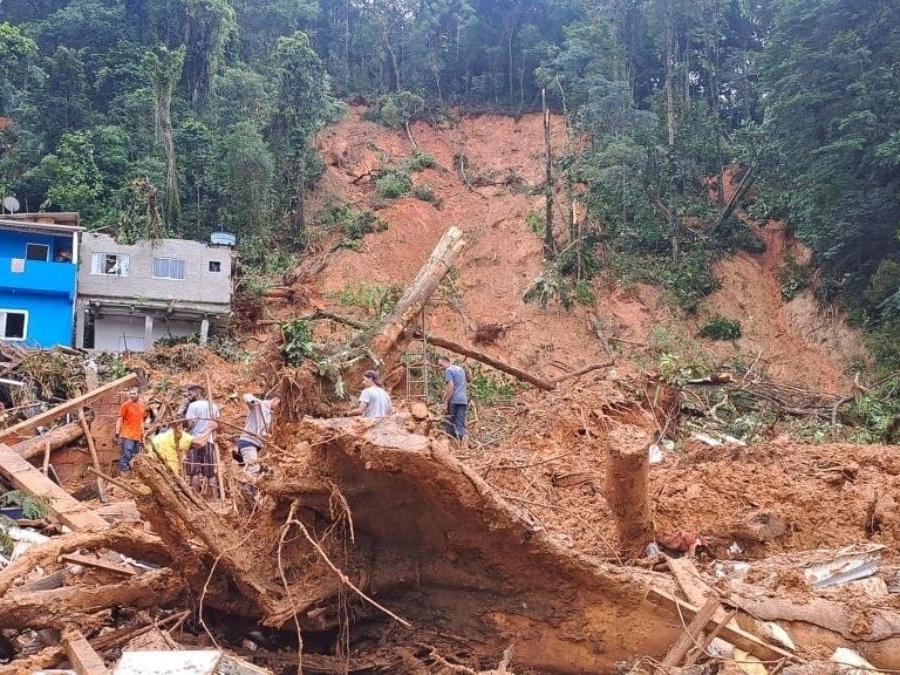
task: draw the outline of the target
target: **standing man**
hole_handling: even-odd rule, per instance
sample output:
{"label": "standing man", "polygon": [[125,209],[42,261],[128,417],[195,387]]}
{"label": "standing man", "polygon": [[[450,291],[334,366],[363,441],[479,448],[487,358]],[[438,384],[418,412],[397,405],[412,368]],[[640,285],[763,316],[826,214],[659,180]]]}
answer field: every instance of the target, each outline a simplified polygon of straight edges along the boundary
{"label": "standing man", "polygon": [[358,399],[359,405],[347,413],[348,416],[385,417],[391,413],[391,403],[389,395],[383,387],[382,381],[378,372],[373,370],[367,370],[362,375],[363,388]]}
{"label": "standing man", "polygon": [[146,408],[139,398],[139,390],[135,387],[128,390],[128,399],[120,405],[115,425],[115,435],[120,447],[120,458],[118,464],[120,474],[126,477],[130,474],[132,461],[139,451],[142,445],[144,420],[147,415]]}
{"label": "standing man", "polygon": [[207,436],[207,442],[200,447],[192,447],[187,455],[185,463],[187,477],[192,488],[197,492],[201,491],[204,477],[210,488],[210,493],[213,499],[218,499],[219,495],[216,467],[215,429],[218,427],[219,409],[207,400],[205,389],[201,385],[192,384],[187,387],[188,404],[184,414],[188,433],[195,438]]}
{"label": "standing man", "polygon": [[250,393],[245,393],[242,398],[248,407],[248,412],[242,433],[238,439],[237,446],[239,452],[247,474],[252,478],[257,478],[260,472],[259,452],[263,446],[265,439],[269,434],[272,425],[273,413],[281,400],[277,397],[270,399],[260,399]]}
{"label": "standing man", "polygon": [[467,389],[467,380],[465,372],[461,367],[452,363],[448,357],[442,355],[438,360],[439,365],[444,369],[444,377],[445,385],[443,395],[443,402],[447,413],[446,432],[450,437],[462,442],[467,439],[466,418],[468,404]]}

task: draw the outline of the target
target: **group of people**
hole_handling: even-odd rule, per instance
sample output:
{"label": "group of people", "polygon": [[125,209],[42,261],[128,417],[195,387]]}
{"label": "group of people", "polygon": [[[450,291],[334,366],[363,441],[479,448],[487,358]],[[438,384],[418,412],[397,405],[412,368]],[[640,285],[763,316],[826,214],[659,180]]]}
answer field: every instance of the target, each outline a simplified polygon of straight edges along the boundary
{"label": "group of people", "polygon": [[[468,435],[466,424],[468,404],[467,379],[465,370],[445,356],[441,356],[437,362],[443,370],[444,385],[442,399],[446,416],[445,430],[448,436],[456,440],[465,442]],[[363,388],[358,399],[358,405],[348,412],[347,416],[386,417],[391,413],[391,401],[378,372],[374,370],[366,370],[362,376]]]}
{"label": "group of people", "polygon": [[[203,387],[194,383],[185,388],[186,397],[181,410],[181,418],[170,422],[166,428],[151,436],[146,443],[147,449],[157,455],[174,474],[183,473],[194,490],[201,492],[205,482],[213,499],[218,498],[216,432],[219,426],[220,414],[218,407],[209,400]],[[249,393],[242,395],[248,410],[243,429],[237,441],[237,454],[248,476],[254,480],[260,473],[259,454],[272,427],[273,415],[279,403],[279,398],[262,399]],[[115,429],[120,448],[119,472],[126,477],[130,474],[132,461],[144,445],[144,427],[149,414],[136,387],[128,392],[128,399],[119,408]]]}
{"label": "group of people", "polygon": [[[180,418],[150,437],[146,444],[175,474],[183,473],[194,490],[201,492],[205,482],[213,499],[218,498],[216,432],[219,426],[220,410],[208,399],[203,386],[191,384],[186,387],[186,397]],[[237,444],[237,457],[250,479],[256,479],[261,473],[260,452],[272,427],[274,413],[280,403],[277,397],[266,399],[248,393],[243,395],[243,401],[249,410]],[[130,475],[132,461],[144,446],[145,430],[148,412],[137,387],[128,391],[128,399],[120,406],[114,431],[120,447],[119,473],[124,476]],[[443,355],[437,360],[443,371],[444,385],[442,399],[446,416],[446,433],[450,438],[463,442],[467,440],[466,418],[468,406],[467,379],[465,370]],[[391,400],[378,371],[368,370],[362,374],[362,388],[356,406],[347,412],[347,416],[386,417],[392,412]],[[252,480],[248,483],[252,492]]]}

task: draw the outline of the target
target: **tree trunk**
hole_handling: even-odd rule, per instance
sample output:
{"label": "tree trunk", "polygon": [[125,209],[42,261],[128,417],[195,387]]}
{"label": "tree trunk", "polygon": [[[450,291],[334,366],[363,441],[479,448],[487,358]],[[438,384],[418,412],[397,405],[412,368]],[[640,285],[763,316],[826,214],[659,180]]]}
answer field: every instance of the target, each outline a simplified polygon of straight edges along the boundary
{"label": "tree trunk", "polygon": [[546,157],[545,164],[545,233],[543,251],[545,259],[551,260],[555,257],[556,249],[553,233],[553,210],[554,198],[553,194],[552,153],[550,127],[550,114],[546,102],[546,91],[543,87],[541,91],[543,114],[543,126]]}
{"label": "tree trunk", "polygon": [[46,445],[49,441],[51,451],[65,447],[81,438],[84,434],[80,423],[71,423],[54,429],[42,435],[34,437],[11,446],[11,449],[25,459],[31,459],[44,453]]}
{"label": "tree trunk", "polygon": [[390,363],[392,355],[404,333],[407,325],[421,313],[430,296],[454,264],[466,244],[461,230],[454,226],[448,229],[441,238],[411,284],[407,287],[391,313],[382,323],[357,337],[352,343],[352,347],[361,348],[366,347],[374,359],[383,363]]}
{"label": "tree trunk", "polygon": [[665,75],[666,113],[668,140],[668,144],[671,149],[674,145],[675,138],[674,68],[674,20],[672,4],[673,0],[665,0],[666,22],[666,36]]}
{"label": "tree trunk", "polygon": [[631,559],[642,557],[646,546],[655,539],[654,529],[649,501],[649,459],[648,454],[649,438],[645,432],[635,427],[623,426],[613,430],[608,436],[608,456],[605,495],[616,521],[620,551]]}

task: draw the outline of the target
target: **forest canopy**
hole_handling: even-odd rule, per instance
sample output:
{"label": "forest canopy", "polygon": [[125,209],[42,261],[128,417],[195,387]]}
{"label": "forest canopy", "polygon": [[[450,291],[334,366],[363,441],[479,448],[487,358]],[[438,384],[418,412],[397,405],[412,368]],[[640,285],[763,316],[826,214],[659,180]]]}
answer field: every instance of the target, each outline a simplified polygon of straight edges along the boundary
{"label": "forest canopy", "polygon": [[[706,263],[718,251],[755,244],[748,227],[722,215],[725,204],[721,181],[711,203],[708,184],[735,162],[754,179],[752,215],[782,218],[814,252],[823,297],[851,302],[861,323],[890,327],[900,316],[900,248],[898,242],[900,135],[900,5],[883,0],[416,0],[2,0],[0,10],[0,195],[15,195],[26,209],[78,209],[88,228],[107,227],[123,237],[174,235],[201,238],[220,228],[237,233],[248,260],[262,260],[273,242],[298,251],[307,241],[306,195],[325,169],[310,140],[317,131],[342,114],[343,101],[363,101],[384,124],[402,126],[419,117],[451,125],[455,115],[488,110],[516,115],[542,108],[542,99],[590,142],[560,150],[553,170],[569,184],[582,186],[591,219],[583,230],[556,233],[576,244],[556,267],[581,278],[595,270],[597,247],[665,260],[680,303],[689,311],[714,285]],[[707,223],[701,235],[689,223]]]}

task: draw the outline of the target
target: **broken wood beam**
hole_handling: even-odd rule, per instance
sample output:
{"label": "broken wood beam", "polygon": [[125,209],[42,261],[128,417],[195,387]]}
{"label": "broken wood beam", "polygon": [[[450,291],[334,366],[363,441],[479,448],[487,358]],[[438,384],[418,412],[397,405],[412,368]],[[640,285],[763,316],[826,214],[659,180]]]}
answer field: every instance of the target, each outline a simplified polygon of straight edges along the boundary
{"label": "broken wood beam", "polygon": [[128,386],[134,386],[139,382],[137,373],[131,373],[84,394],[67,401],[5,429],[0,430],[0,443],[7,443],[11,440],[15,441],[27,439],[36,428],[54,421],[69,412],[75,411],[106,394]]}
{"label": "broken wood beam", "polygon": [[109,671],[101,657],[97,654],[79,630],[64,631],[63,640],[67,657],[77,675],[108,675]]}
{"label": "broken wood beam", "polygon": [[656,538],[649,501],[649,452],[650,438],[646,431],[633,426],[625,425],[613,429],[608,436],[608,451],[605,496],[616,522],[619,548],[624,555],[633,558],[642,558],[645,548]]}
{"label": "broken wood beam", "polygon": [[138,573],[131,567],[114,563],[105,559],[74,553],[62,555],[60,559],[64,562],[79,565],[92,567],[124,576],[134,576]]}
{"label": "broken wood beam", "polygon": [[381,361],[387,361],[390,354],[394,351],[408,324],[420,315],[431,295],[452,267],[465,245],[462,231],[454,226],[446,230],[412,282],[408,285],[391,313],[383,322],[354,339],[351,346],[358,348],[367,348],[373,357]]}
{"label": "broken wood beam", "polygon": [[679,665],[692,647],[698,644],[698,640],[709,622],[721,605],[716,597],[709,597],[687,626],[682,634],[669,650],[661,663],[661,667],[657,669],[657,673],[663,673],[668,672],[668,668]]}
{"label": "broken wood beam", "polygon": [[99,531],[109,528],[108,523],[60,487],[5,444],[0,443],[0,475],[4,476],[14,487],[30,496],[45,500],[50,511],[64,524],[76,531]]}
{"label": "broken wood beam", "polygon": [[411,336],[417,339],[426,339],[429,344],[475,360],[508,374],[520,380],[527,382],[540,389],[550,391],[555,390],[555,384],[535,376],[479,351],[469,348],[447,339],[431,335],[424,336],[420,331],[415,331]]}
{"label": "broken wood beam", "polygon": [[[797,660],[796,655],[782,648],[764,641],[751,633],[739,628],[735,628],[725,625],[719,629],[719,637],[748,653],[753,655],[765,661],[776,661],[780,659],[786,659],[792,662]],[[651,587],[646,597],[648,601],[660,609],[676,617],[682,616],[687,620],[692,620],[699,612],[697,607],[680,599],[669,593],[658,588]],[[704,630],[715,630],[719,625],[715,619],[709,619]]]}
{"label": "broken wood beam", "polygon": [[25,459],[31,459],[39,456],[44,452],[45,444],[49,441],[51,452],[70,445],[82,437],[83,433],[80,423],[75,422],[57,427],[39,436],[35,436],[10,446],[12,450]]}
{"label": "broken wood beam", "polygon": [[551,384],[556,385],[563,381],[576,378],[582,375],[601,369],[614,366],[615,362],[611,360],[606,362],[594,364],[564,375],[557,377],[550,381]]}
{"label": "broken wood beam", "polygon": [[[83,408],[79,410],[79,422],[85,438],[87,442],[90,453],[93,466],[96,471],[100,472],[101,468],[96,447]],[[97,490],[101,503],[107,504],[108,500],[105,490],[103,479],[98,476],[96,478]]]}

